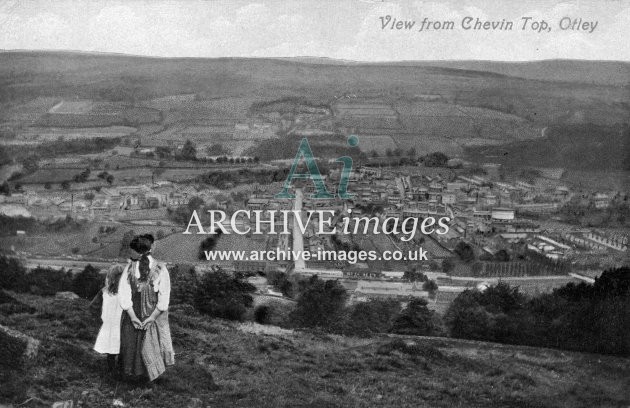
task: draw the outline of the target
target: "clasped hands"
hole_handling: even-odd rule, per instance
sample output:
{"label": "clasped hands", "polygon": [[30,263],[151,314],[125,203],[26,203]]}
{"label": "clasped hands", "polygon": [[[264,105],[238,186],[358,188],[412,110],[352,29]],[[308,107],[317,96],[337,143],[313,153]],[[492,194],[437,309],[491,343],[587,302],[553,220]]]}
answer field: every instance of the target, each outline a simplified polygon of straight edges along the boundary
{"label": "clasped hands", "polygon": [[136,330],[147,330],[151,324],[155,322],[155,318],[150,316],[142,322],[138,319],[132,319],[132,323]]}

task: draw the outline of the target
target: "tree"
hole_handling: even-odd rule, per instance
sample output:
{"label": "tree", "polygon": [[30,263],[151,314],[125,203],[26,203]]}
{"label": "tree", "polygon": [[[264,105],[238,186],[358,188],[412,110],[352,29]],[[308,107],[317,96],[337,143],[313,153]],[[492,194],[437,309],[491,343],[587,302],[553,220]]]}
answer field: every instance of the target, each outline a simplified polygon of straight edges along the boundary
{"label": "tree", "polygon": [[490,331],[491,316],[480,303],[480,299],[481,293],[477,290],[465,290],[451,303],[445,315],[445,322],[452,337],[481,340],[488,339]]}
{"label": "tree", "polygon": [[437,283],[433,280],[428,279],[424,282],[422,287],[425,291],[429,292],[430,296],[434,297],[438,289],[438,287]]}
{"label": "tree", "polygon": [[50,182],[46,182],[44,185],[44,187],[46,190],[50,190],[51,188],[52,187]]}
{"label": "tree", "polygon": [[171,149],[169,147],[163,146],[158,146],[156,149],[156,155],[160,158],[166,158],[170,157],[171,153]]}
{"label": "tree", "polygon": [[38,157],[36,156],[30,156],[23,160],[23,166],[24,170],[28,173],[32,173],[36,171],[39,167],[38,162]]}
{"label": "tree", "polygon": [[188,201],[187,206],[190,211],[198,210],[204,205],[204,201],[201,197],[194,196]]}
{"label": "tree", "polygon": [[7,196],[11,194],[11,189],[9,183],[6,181],[4,181],[0,186],[0,194],[7,195]]}
{"label": "tree", "polygon": [[81,297],[87,299],[92,299],[102,287],[104,283],[104,278],[100,275],[99,270],[94,267],[89,263],[84,269],[73,278],[72,285],[72,291]]}
{"label": "tree", "polygon": [[510,259],[509,253],[504,249],[500,249],[502,250],[497,251],[494,257],[495,260],[501,262],[508,262]]}
{"label": "tree", "polygon": [[251,293],[255,292],[256,288],[239,276],[232,276],[220,269],[215,271],[207,273],[202,279],[195,294],[195,307],[202,313],[210,316],[232,320],[242,320],[243,316],[248,308],[252,306],[253,300]]}
{"label": "tree", "polygon": [[74,181],[78,183],[86,182],[87,181],[89,177],[91,172],[89,168],[86,168],[85,170],[77,175],[74,176]]}
{"label": "tree", "polygon": [[191,142],[188,138],[183,146],[181,154],[184,159],[189,160],[196,160],[196,148],[192,141]]}
{"label": "tree", "polygon": [[377,333],[385,333],[391,330],[394,319],[400,312],[400,304],[397,300],[391,299],[379,300],[381,299],[376,299],[366,302],[360,302],[351,307],[348,317],[343,329],[343,333],[350,335],[368,336]]}
{"label": "tree", "polygon": [[445,258],[442,262],[442,270],[443,272],[448,274],[449,273],[455,268],[455,263],[453,259],[451,258]]}
{"label": "tree", "polygon": [[169,269],[169,273],[171,282],[171,295],[170,299],[172,304],[188,304],[194,307],[196,293],[199,283],[196,271],[193,266],[185,265],[175,265]]}
{"label": "tree", "polygon": [[414,158],[418,155],[417,154],[415,147],[411,147],[408,151],[407,154],[409,157],[413,159]]}
{"label": "tree", "polygon": [[433,335],[438,331],[439,326],[435,312],[428,309],[426,300],[421,298],[416,298],[408,302],[407,306],[396,318],[393,323],[392,332],[397,334],[414,335]]}
{"label": "tree", "polygon": [[429,154],[424,157],[424,165],[428,167],[445,167],[449,159],[444,153],[439,152],[435,152]]}
{"label": "tree", "polygon": [[206,148],[206,153],[209,155],[214,156],[218,156],[230,153],[229,151],[225,149],[223,145],[219,143],[216,143],[211,145]]}
{"label": "tree", "polygon": [[473,248],[470,245],[463,241],[460,241],[456,246],[454,250],[455,253],[459,256],[461,260],[468,263],[475,259],[475,256]]}
{"label": "tree", "polygon": [[313,276],[307,282],[306,287],[299,296],[296,308],[292,314],[292,319],[298,326],[305,327],[317,327],[327,329],[331,329],[342,320],[341,318],[348,295],[345,288],[341,284],[335,280],[320,281],[317,276]]}
{"label": "tree", "polygon": [[37,267],[26,274],[26,286],[31,293],[43,296],[47,296],[54,295],[59,292],[72,290],[72,273],[63,269],[59,270],[49,268]]}
{"label": "tree", "polygon": [[268,284],[272,285],[275,289],[279,291],[285,296],[290,298],[294,298],[297,293],[297,289],[294,280],[289,279],[286,273],[270,270],[266,275]]}
{"label": "tree", "polygon": [[206,260],[205,251],[210,252],[215,248],[217,243],[220,236],[221,230],[218,230],[214,236],[210,236],[204,239],[200,244],[198,254],[198,260]]}
{"label": "tree", "polygon": [[129,256],[130,254],[130,250],[129,246],[132,240],[135,236],[135,232],[133,230],[129,230],[124,233],[121,241],[121,245],[119,251],[119,257],[123,257],[125,258]]}
{"label": "tree", "polygon": [[403,280],[406,280],[410,282],[417,282],[415,281],[423,282],[427,280],[426,276],[421,272],[417,270],[417,267],[410,267],[405,270],[403,277]]}
{"label": "tree", "polygon": [[112,185],[114,181],[114,176],[110,174],[109,173],[106,177],[106,182],[110,185]]}
{"label": "tree", "polygon": [[61,183],[61,188],[64,190],[69,190],[70,188],[70,182],[66,180]]}
{"label": "tree", "polygon": [[20,291],[24,291],[28,289],[26,285],[26,275],[27,271],[19,259],[2,255],[0,258],[0,289],[4,289]]}

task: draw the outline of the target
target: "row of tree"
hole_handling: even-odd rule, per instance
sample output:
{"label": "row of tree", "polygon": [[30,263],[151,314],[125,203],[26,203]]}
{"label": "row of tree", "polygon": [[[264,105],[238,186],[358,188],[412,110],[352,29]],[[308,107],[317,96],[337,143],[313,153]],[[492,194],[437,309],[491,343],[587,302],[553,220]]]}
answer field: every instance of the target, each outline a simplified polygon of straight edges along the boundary
{"label": "row of tree", "polygon": [[529,297],[520,292],[518,288],[502,283],[482,291],[476,290],[468,290],[459,295],[450,306],[444,318],[446,325],[451,336],[461,338],[493,341],[505,343],[550,347],[592,352],[626,355],[630,355],[630,268],[625,267],[606,271],[592,284],[583,283],[577,284],[570,283],[548,294]]}
{"label": "row of tree", "polygon": [[58,292],[71,291],[83,298],[91,300],[103,286],[104,282],[104,276],[100,273],[98,269],[89,264],[81,271],[75,274],[64,269],[56,269],[45,267],[38,267],[29,271],[17,258],[2,255],[0,258],[0,289],[5,289],[20,292],[26,292],[39,295],[46,296],[54,295]]}

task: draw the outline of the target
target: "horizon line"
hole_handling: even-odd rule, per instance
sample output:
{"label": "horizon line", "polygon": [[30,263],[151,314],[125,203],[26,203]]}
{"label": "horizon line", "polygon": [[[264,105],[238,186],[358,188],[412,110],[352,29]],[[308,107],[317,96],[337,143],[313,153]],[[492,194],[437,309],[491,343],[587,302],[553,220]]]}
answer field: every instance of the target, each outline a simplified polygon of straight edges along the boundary
{"label": "horizon line", "polygon": [[155,59],[196,59],[200,60],[239,59],[264,60],[286,60],[315,59],[326,60],[341,64],[390,64],[413,63],[468,62],[480,62],[514,64],[520,64],[555,61],[590,62],[601,62],[630,64],[630,60],[602,59],[564,58],[533,59],[527,60],[502,60],[480,59],[455,59],[399,60],[354,60],[322,56],[311,56],[307,55],[295,56],[219,56],[215,57],[197,56],[170,56],[150,55],[134,54],[106,51],[93,51],[61,49],[0,49],[0,53],[62,53],[125,57]]}

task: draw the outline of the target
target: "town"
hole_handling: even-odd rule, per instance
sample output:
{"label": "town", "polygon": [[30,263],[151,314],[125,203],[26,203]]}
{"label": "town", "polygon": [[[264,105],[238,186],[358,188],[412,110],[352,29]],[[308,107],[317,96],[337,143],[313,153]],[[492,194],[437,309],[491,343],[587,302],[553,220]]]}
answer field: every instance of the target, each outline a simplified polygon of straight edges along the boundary
{"label": "town", "polygon": [[[279,290],[263,278],[271,272],[338,280],[351,293],[351,303],[378,298],[393,298],[405,302],[414,297],[426,299],[432,309],[442,313],[459,293],[469,288],[484,288],[503,281],[529,294],[548,293],[568,283],[591,282],[605,270],[628,262],[628,175],[620,170],[628,128],[592,124],[601,121],[619,123],[626,116],[614,106],[598,111],[583,124],[575,124],[576,118],[558,123],[556,109],[582,109],[563,99],[556,101],[559,107],[535,116],[502,98],[485,97],[481,86],[477,97],[463,95],[460,83],[442,79],[442,73],[427,68],[424,79],[406,88],[374,82],[372,87],[341,89],[323,82],[308,92],[269,93],[264,97],[240,94],[215,81],[200,81],[190,93],[128,95],[117,87],[99,96],[78,91],[72,96],[41,96],[10,106],[3,114],[1,147],[0,211],[3,224],[0,247],[32,268],[41,266],[80,270],[89,264],[104,269],[113,262],[125,262],[125,245],[133,234],[150,233],[157,237],[155,255],[173,265],[192,265],[200,274],[220,269],[250,275],[262,296]],[[362,262],[316,261],[207,260],[204,251],[341,251],[406,252],[425,250],[427,260],[368,259]],[[293,158],[306,147],[320,173],[317,179],[290,179],[289,172],[309,173],[313,163]],[[558,157],[552,146],[567,143],[579,150]],[[513,97],[528,99],[523,83],[516,81]],[[295,66],[331,70],[341,77],[349,73],[332,65],[315,68],[307,64]],[[342,192],[328,199],[315,198],[323,191]],[[556,99],[554,87],[543,90]]]}

